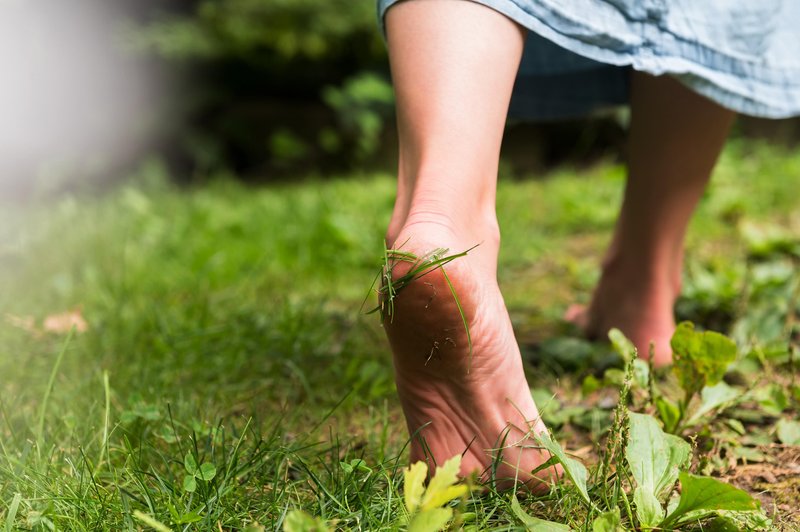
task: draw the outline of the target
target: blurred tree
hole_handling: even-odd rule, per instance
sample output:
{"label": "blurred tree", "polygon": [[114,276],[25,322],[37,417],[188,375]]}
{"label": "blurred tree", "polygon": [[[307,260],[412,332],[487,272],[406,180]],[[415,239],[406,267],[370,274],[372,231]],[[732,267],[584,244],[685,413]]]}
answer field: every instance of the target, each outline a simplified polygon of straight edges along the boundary
{"label": "blurred tree", "polygon": [[312,0],[204,0],[194,3],[195,9],[186,17],[167,16],[153,22],[139,32],[140,42],[169,58],[202,58],[241,57],[258,62],[264,59],[264,53],[271,53],[284,60],[307,58],[319,61],[330,60],[357,52],[368,56],[383,55],[382,45],[377,35],[374,3],[368,0],[332,0],[322,3]]}
{"label": "blurred tree", "polygon": [[376,152],[392,109],[393,96],[388,80],[384,46],[378,31],[373,0],[332,0],[324,3],[311,0],[201,0],[181,3],[154,2],[139,13],[139,21],[125,33],[127,45],[138,52],[158,57],[176,74],[174,106],[163,136],[170,146],[171,160],[188,173],[224,167],[258,175],[323,166],[346,167],[369,160]]}

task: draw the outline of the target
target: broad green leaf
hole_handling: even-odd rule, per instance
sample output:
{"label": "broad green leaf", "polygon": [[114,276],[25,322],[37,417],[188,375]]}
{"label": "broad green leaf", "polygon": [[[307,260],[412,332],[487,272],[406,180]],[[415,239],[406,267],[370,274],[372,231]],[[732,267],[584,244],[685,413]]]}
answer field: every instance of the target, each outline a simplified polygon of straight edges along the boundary
{"label": "broad green leaf", "polygon": [[680,410],[677,405],[665,397],[660,396],[655,398],[655,404],[661,419],[667,431],[671,432],[675,431],[680,420]]}
{"label": "broad green leaf", "polygon": [[612,367],[606,370],[603,375],[603,382],[605,386],[623,387],[626,377],[626,372],[621,369]]}
{"label": "broad green leaf", "polygon": [[681,468],[688,464],[692,447],[679,437],[664,433],[659,426],[657,421],[652,416],[631,412],[630,417],[629,439],[626,449],[626,457],[638,486],[647,487],[659,501],[663,502],[673,487]]}
{"label": "broad green leaf", "polygon": [[626,362],[628,362],[636,358],[637,354],[637,351],[633,343],[617,328],[612,328],[608,333],[608,337],[615,351],[621,355]]}
{"label": "broad green leaf", "polygon": [[192,475],[185,475],[183,481],[183,487],[184,491],[191,493],[195,491],[197,487],[197,483],[195,477]]}
{"label": "broad green leaf", "polygon": [[187,452],[184,459],[184,463],[185,469],[190,475],[194,475],[197,471],[197,464],[195,459],[192,454]]}
{"label": "broad green leaf", "polygon": [[740,391],[728,385],[723,381],[719,381],[715,386],[707,386],[702,389],[701,396],[701,402],[698,408],[687,421],[686,425],[690,426],[699,422],[709,413],[714,410],[732,403],[742,395]]}
{"label": "broad green leaf", "polygon": [[661,526],[666,528],[690,516],[692,520],[698,520],[712,515],[721,510],[737,512],[752,512],[760,509],[759,503],[746,492],[714,478],[693,475],[685,472],[680,472],[681,495],[677,507],[664,521]]}
{"label": "broad green leaf", "polygon": [[456,455],[448,460],[441,466],[436,468],[436,472],[430,482],[422,498],[421,507],[423,511],[438,508],[453,499],[461,496],[467,492],[467,486],[463,484],[458,484],[458,474],[460,469],[461,455]]}
{"label": "broad green leaf", "polygon": [[703,532],[740,532],[741,529],[730,519],[721,517],[718,517],[703,525]]}
{"label": "broad green leaf", "polygon": [[641,389],[647,389],[649,384],[650,374],[650,368],[647,362],[639,358],[638,358],[633,361],[633,379],[636,385]]}
{"label": "broad green leaf", "polygon": [[786,419],[781,419],[776,426],[778,437],[782,444],[793,445],[800,445],[800,422]]}
{"label": "broad green leaf", "polygon": [[728,365],[736,359],[736,344],[731,340],[723,335],[712,331],[698,332],[694,330],[694,325],[690,322],[682,322],[677,327],[671,341],[674,363],[673,369],[683,389],[691,394],[698,392],[705,386],[712,386],[720,382]]}
{"label": "broad green leaf", "polygon": [[732,454],[738,459],[743,459],[749,462],[765,462],[769,457],[754,447],[740,446],[731,448]]}
{"label": "broad green leaf", "polygon": [[763,511],[737,511],[739,512],[721,510],[716,513],[720,516],[711,523],[713,525],[715,521],[719,520],[724,523],[726,521],[733,524],[735,530],[752,532],[759,531],[767,531],[771,532],[775,530],[772,520]]}
{"label": "broad green leaf", "polygon": [[283,523],[283,532],[327,532],[330,530],[322,519],[313,517],[302,510],[296,509],[288,513]]}
{"label": "broad green leaf", "polygon": [[774,384],[757,388],[752,394],[762,408],[764,412],[774,416],[780,416],[789,405],[789,399],[786,395],[782,385],[775,383]]}
{"label": "broad green leaf", "polygon": [[205,481],[209,481],[213,479],[216,475],[216,468],[213,464],[209,463],[203,463],[195,474],[196,477],[200,479]]}
{"label": "broad green leaf", "polygon": [[548,390],[541,388],[532,388],[531,394],[538,409],[539,414],[548,426],[559,425],[568,420],[562,419],[557,419],[563,410],[561,403],[557,400],[553,393]]}
{"label": "broad green leaf", "polygon": [[748,252],[752,257],[764,258],[779,253],[796,252],[798,245],[797,236],[788,231],[784,228],[774,225],[757,225],[749,221],[744,221],[740,226],[740,233],[747,245]]}
{"label": "broad green leaf", "polygon": [[635,506],[636,515],[642,528],[649,529],[655,527],[663,520],[665,513],[662,505],[651,490],[647,487],[637,486],[634,491],[633,501]]}
{"label": "broad green leaf", "polygon": [[588,493],[587,486],[587,471],[584,465],[578,461],[567,456],[561,447],[556,441],[552,439],[548,431],[543,431],[535,436],[535,439],[549,452],[556,457],[563,467],[566,474],[575,485],[586,502],[591,504]]}
{"label": "broad green leaf", "polygon": [[404,496],[406,509],[410,513],[414,513],[421,503],[423,494],[425,490],[424,486],[424,482],[427,475],[428,467],[424,462],[418,461],[407,469],[404,473]]}
{"label": "broad green leaf", "polygon": [[593,521],[592,528],[592,532],[624,532],[624,529],[621,524],[621,520],[619,510],[615,508],[615,510],[606,512],[602,514]]}
{"label": "broad green leaf", "polygon": [[523,510],[517,498],[516,494],[513,494],[511,502],[511,508],[514,515],[526,528],[530,532],[569,532],[572,530],[569,526],[562,524],[533,517]]}
{"label": "broad green leaf", "polygon": [[452,508],[432,508],[416,513],[409,524],[408,528],[408,532],[436,532],[443,529],[451,518],[453,514]]}
{"label": "broad green leaf", "polygon": [[[601,388],[603,385],[594,375],[590,374],[584,378],[581,386],[581,390],[584,397]],[[538,401],[535,401],[538,407]]]}

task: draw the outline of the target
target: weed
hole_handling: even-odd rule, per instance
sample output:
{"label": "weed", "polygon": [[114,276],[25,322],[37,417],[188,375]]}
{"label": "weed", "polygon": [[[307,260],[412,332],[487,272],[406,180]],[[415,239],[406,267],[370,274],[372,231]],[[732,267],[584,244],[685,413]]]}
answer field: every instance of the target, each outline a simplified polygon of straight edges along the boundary
{"label": "weed", "polygon": [[[0,207],[0,530],[277,530],[305,515],[318,527],[358,530],[396,530],[408,514],[403,492],[407,437],[394,393],[390,359],[379,324],[357,316],[365,280],[372,275],[393,199],[393,176],[354,176],[257,188],[215,178],[207,186],[179,190],[163,182],[129,182],[100,195],[62,197],[23,211],[17,204]],[[519,338],[541,347],[542,365],[526,365],[556,442],[586,468],[586,501],[577,484],[565,479],[545,495],[503,493],[483,485],[440,507],[454,510],[448,526],[470,530],[630,530],[657,519],[657,508],[640,491],[654,493],[668,526],[675,529],[798,530],[796,419],[798,411],[798,271],[792,239],[800,230],[795,212],[800,155],[733,144],[725,152],[689,233],[686,293],[677,310],[682,319],[731,335],[738,351],[723,380],[695,392],[679,424],[656,405],[662,396],[677,407],[686,395],[674,374],[664,376],[641,363],[606,371],[608,348],[572,338],[564,342],[559,319],[567,304],[588,294],[622,193],[623,170],[607,163],[579,172],[565,168],[551,179],[499,182],[498,214],[504,235],[498,276]],[[626,451],[634,439],[634,417],[654,413],[667,443],[666,426],[691,445],[692,467],[682,468],[666,500],[657,482],[636,479]],[[33,333],[25,325],[80,307],[86,331]],[[740,493],[707,480],[712,475],[762,500],[763,513]],[[694,497],[681,498],[690,492],[719,494],[709,501]],[[721,500],[738,510],[706,509]]]}

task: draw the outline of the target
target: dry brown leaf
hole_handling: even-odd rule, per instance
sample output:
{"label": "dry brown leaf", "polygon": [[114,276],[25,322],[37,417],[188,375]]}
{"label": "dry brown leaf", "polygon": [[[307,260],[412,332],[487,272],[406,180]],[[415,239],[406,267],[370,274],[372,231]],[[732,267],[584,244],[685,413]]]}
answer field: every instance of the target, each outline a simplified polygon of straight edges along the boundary
{"label": "dry brown leaf", "polygon": [[88,324],[83,317],[80,309],[74,309],[63,313],[51,315],[46,317],[43,323],[43,330],[47,332],[60,333],[64,333],[68,332],[74,327],[77,333],[81,333],[88,330]]}
{"label": "dry brown leaf", "polygon": [[26,331],[32,333],[36,333],[38,332],[36,327],[34,318],[31,316],[17,316],[12,314],[6,313],[4,316],[5,321],[12,326]]}

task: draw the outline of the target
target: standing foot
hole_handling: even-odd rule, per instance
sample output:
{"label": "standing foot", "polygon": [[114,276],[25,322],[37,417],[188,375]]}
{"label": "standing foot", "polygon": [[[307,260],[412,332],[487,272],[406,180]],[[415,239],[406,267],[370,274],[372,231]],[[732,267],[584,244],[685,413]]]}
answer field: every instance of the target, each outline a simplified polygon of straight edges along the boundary
{"label": "standing foot", "polygon": [[565,314],[565,320],[578,326],[589,339],[605,338],[611,328],[618,328],[630,339],[637,349],[639,357],[645,360],[650,359],[651,343],[653,344],[653,362],[656,367],[662,367],[670,364],[672,360],[670,341],[675,329],[675,323],[673,307],[679,293],[679,283],[672,280],[665,282],[659,282],[624,274],[611,266],[607,265],[588,306],[575,304],[570,306]]}
{"label": "standing foot", "polygon": [[[533,470],[549,459],[549,453],[538,449],[534,435],[546,430],[532,398],[511,324],[494,272],[498,242],[481,241],[481,234],[457,234],[440,224],[418,223],[401,228],[394,245],[421,258],[438,248],[447,248],[450,255],[481,245],[473,251],[400,287],[393,300],[391,316],[384,314],[384,324],[392,349],[398,392],[411,436],[411,461],[425,460],[432,469],[456,454],[462,455],[461,475],[476,473],[484,480],[494,479],[502,488],[521,482],[536,490],[546,490],[546,482],[557,474],[553,467],[532,475]],[[413,266],[409,262],[392,260],[391,278],[397,280]]]}

